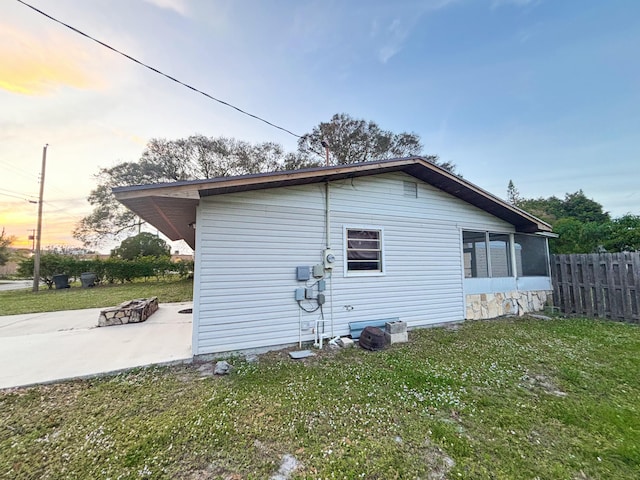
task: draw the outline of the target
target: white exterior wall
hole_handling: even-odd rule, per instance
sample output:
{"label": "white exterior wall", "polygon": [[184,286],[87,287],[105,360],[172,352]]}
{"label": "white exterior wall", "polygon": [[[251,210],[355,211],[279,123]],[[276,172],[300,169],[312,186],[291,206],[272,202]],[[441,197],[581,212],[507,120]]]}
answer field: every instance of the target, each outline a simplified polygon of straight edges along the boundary
{"label": "white exterior wall", "polygon": [[[465,316],[462,263],[461,234],[462,229],[513,232],[513,226],[475,207],[402,173],[392,173],[331,183],[331,246],[337,260],[326,293],[325,318],[333,317],[333,335],[349,334],[348,322],[398,317],[408,323],[409,327],[463,320]],[[295,279],[296,266],[320,264],[325,243],[325,184],[313,184],[215,196],[202,199],[198,210],[196,240],[196,265],[194,303],[194,355],[298,343],[300,310],[294,298],[294,289],[305,285]],[[364,225],[384,229],[383,244],[386,270],[383,275],[346,277],[343,270],[344,254],[344,225]],[[418,184],[418,198],[405,196],[403,181],[410,181]],[[304,322],[317,320],[320,312],[313,314],[301,313]],[[302,336],[303,341],[312,340],[314,335],[307,331]],[[327,334],[332,329],[327,322]]]}

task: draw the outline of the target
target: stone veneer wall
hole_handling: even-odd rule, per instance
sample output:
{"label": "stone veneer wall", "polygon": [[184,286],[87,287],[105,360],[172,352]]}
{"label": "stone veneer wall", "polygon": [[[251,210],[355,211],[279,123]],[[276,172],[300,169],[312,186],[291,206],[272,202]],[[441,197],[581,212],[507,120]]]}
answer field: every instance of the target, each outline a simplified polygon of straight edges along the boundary
{"label": "stone veneer wall", "polygon": [[544,307],[552,295],[552,291],[539,290],[537,291],[513,291],[501,293],[471,294],[466,295],[466,319],[470,320],[487,319],[511,314],[521,316],[526,314],[543,310]]}
{"label": "stone veneer wall", "polygon": [[159,306],[157,297],[153,297],[148,299],[137,299],[124,302],[118,306],[105,309],[100,312],[98,324],[99,327],[118,325],[143,322],[156,311],[158,310]]}

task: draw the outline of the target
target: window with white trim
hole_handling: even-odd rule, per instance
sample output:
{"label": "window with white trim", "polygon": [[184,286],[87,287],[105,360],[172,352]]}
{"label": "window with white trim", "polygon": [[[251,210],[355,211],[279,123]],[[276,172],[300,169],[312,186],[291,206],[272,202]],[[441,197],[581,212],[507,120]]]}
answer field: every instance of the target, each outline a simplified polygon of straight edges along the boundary
{"label": "window with white trim", "polygon": [[345,232],[346,274],[378,274],[383,273],[384,264],[383,259],[383,229],[371,228],[346,227]]}

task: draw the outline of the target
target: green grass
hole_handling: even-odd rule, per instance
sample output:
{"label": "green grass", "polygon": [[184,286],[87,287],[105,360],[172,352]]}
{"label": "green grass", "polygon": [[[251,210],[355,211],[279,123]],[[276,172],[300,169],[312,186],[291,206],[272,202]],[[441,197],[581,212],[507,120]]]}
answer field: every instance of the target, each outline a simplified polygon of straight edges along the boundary
{"label": "green grass", "polygon": [[41,289],[37,294],[28,289],[0,292],[0,315],[5,315],[104,307],[117,305],[127,300],[157,296],[160,302],[164,303],[171,302],[190,301],[192,297],[193,280],[186,279],[182,280],[142,281],[123,284],[108,284],[86,289],[80,288],[77,284],[68,289],[55,290]]}
{"label": "green grass", "polygon": [[226,377],[201,376],[197,365],[145,369],[108,377],[0,392],[0,478],[107,478],[264,479],[277,472],[284,454],[292,454],[302,465],[290,478],[451,479],[640,479],[640,327],[581,319],[565,320],[502,319],[493,321],[469,322],[457,329],[427,329],[411,332],[410,342],[374,353],[358,349],[324,352],[304,361],[291,361],[283,351],[262,355],[256,363],[233,357],[234,372]]}

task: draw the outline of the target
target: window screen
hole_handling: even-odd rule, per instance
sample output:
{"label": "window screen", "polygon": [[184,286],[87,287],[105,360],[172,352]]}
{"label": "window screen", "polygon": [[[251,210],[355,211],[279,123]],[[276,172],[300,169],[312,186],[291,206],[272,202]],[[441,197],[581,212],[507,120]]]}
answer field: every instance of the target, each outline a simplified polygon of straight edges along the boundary
{"label": "window screen", "polygon": [[490,264],[491,272],[491,278],[512,276],[510,247],[509,242],[509,235],[505,234],[501,234],[489,233],[489,240],[491,260]]}
{"label": "window screen", "polygon": [[382,272],[382,234],[381,230],[358,229],[346,229],[347,246],[346,250],[347,256],[347,270],[350,272]]}
{"label": "window screen", "polygon": [[510,249],[510,242],[508,234],[481,232],[463,231],[463,244],[464,266],[465,278],[490,278],[508,277],[512,276],[513,272]]}
{"label": "window screen", "polygon": [[486,236],[485,232],[475,232],[463,231],[463,238],[464,266],[466,278],[484,278],[488,277],[488,268],[486,242]]}
{"label": "window screen", "polygon": [[530,235],[516,234],[515,239],[516,261],[518,265],[518,272],[519,276],[549,276],[548,266],[547,245],[547,240],[543,237],[538,237]]}

